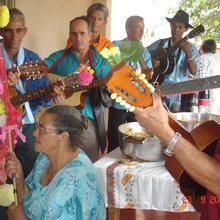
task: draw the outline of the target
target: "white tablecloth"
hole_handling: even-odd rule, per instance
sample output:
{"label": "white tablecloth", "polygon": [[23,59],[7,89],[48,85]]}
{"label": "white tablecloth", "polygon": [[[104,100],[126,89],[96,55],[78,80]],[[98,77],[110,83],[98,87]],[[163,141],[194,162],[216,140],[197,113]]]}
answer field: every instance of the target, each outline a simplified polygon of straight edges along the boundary
{"label": "white tablecloth", "polygon": [[181,193],[179,185],[170,174],[164,166],[165,161],[153,162],[132,162],[128,165],[120,164],[120,159],[122,159],[122,154],[119,147],[93,164],[98,172],[104,192],[106,207],[124,208],[147,209],[151,209],[169,211],[195,211],[192,205],[187,201],[182,193]]}

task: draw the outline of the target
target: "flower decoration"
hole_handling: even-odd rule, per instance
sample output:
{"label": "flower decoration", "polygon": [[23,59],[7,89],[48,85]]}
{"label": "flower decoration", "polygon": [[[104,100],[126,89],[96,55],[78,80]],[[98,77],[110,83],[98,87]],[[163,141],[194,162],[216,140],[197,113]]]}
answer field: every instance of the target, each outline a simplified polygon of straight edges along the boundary
{"label": "flower decoration", "polygon": [[9,16],[10,18],[9,13],[9,11],[7,7],[8,6],[2,5],[4,6],[0,6],[0,28],[2,28],[6,26],[7,26],[7,25],[9,22]]}
{"label": "flower decoration", "polygon": [[214,23],[215,27],[216,26],[220,24],[220,20],[215,20]]}
{"label": "flower decoration", "polygon": [[80,67],[78,69],[79,74],[78,75],[78,80],[81,85],[86,86],[90,85],[90,83],[91,83],[93,79],[93,74],[96,72],[90,67],[92,66],[87,66],[83,68],[84,65],[82,64],[80,64]]}
{"label": "flower decoration", "polygon": [[[4,99],[2,97],[3,93],[4,89],[3,91],[3,85],[1,81],[0,83],[0,115],[1,115],[5,114],[5,110],[6,110],[4,102]],[[0,123],[0,126],[4,125]]]}
{"label": "flower decoration", "polygon": [[0,185],[0,205],[5,207],[9,207],[12,202],[14,201],[13,186],[12,184],[3,184],[5,185]]}
{"label": "flower decoration", "polygon": [[105,48],[100,52],[103,57],[108,60],[109,60],[109,61],[112,65],[116,65],[122,61],[121,58],[121,53],[119,49],[119,47],[112,47],[110,49],[106,48]]}
{"label": "flower decoration", "polygon": [[[6,110],[5,106],[4,101],[1,97],[0,99],[0,115],[5,114],[5,110]],[[0,125],[1,127],[1,123]]]}
{"label": "flower decoration", "polygon": [[139,41],[123,41],[120,46],[121,47],[111,47],[110,49],[106,48],[105,48],[101,51],[100,52],[101,55],[110,62],[113,66],[118,64],[122,61],[133,62],[138,62],[143,53],[144,49],[142,43]]}

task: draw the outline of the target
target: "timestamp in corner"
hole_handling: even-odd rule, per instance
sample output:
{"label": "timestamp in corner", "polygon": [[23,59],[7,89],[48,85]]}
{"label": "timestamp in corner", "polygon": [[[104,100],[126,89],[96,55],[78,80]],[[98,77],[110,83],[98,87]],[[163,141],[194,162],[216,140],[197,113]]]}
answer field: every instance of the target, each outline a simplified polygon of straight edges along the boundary
{"label": "timestamp in corner", "polygon": [[[203,205],[205,203],[216,204],[220,204],[220,196],[211,196],[207,198],[206,196],[202,196],[200,197],[200,201]],[[183,199],[183,203],[188,203],[192,204],[193,200],[191,196],[184,196]]]}
{"label": "timestamp in corner", "polygon": [[213,196],[207,197],[205,196],[201,196],[201,202],[202,204],[206,203],[215,204],[220,204],[220,196]]}
{"label": "timestamp in corner", "polygon": [[183,199],[183,203],[188,203],[192,204],[192,197],[190,196],[184,196]]}

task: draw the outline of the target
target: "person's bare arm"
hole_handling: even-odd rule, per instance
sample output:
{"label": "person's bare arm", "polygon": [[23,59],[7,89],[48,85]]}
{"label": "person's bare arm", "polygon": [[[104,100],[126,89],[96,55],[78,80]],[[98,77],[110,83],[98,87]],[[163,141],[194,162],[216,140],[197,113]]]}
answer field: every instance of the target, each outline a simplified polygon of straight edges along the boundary
{"label": "person's bare arm", "polygon": [[[190,176],[207,189],[216,195],[220,197],[220,163],[213,158],[199,150],[198,148],[194,146],[181,136],[174,149],[174,156],[183,168]],[[167,146],[175,133],[173,129],[169,126],[168,121],[168,113],[164,108],[161,101],[161,97],[156,94],[152,94],[153,100],[153,106],[149,107],[145,109],[140,108],[136,108],[134,112],[136,118],[140,125],[148,130],[158,137],[163,143]]]}
{"label": "person's bare arm", "polygon": [[26,217],[22,203],[19,203],[17,207],[14,202],[9,206],[7,213],[8,217],[9,220],[31,220],[27,217]]}
{"label": "person's bare arm", "polygon": [[187,59],[189,59],[189,61],[187,63],[188,67],[188,71],[192,74],[195,74],[197,70],[197,65],[194,59],[193,58],[193,57],[190,45],[188,41],[187,40],[183,40],[182,42],[181,40],[180,47],[186,54]]}
{"label": "person's bare arm", "polygon": [[25,182],[23,172],[22,167],[19,160],[18,160],[16,156],[12,153],[13,154],[9,154],[6,156],[5,171],[6,175],[10,178],[12,179],[13,177],[13,175],[15,175],[16,185],[17,189],[18,201],[23,201],[24,197],[28,194],[30,190],[28,186]]}

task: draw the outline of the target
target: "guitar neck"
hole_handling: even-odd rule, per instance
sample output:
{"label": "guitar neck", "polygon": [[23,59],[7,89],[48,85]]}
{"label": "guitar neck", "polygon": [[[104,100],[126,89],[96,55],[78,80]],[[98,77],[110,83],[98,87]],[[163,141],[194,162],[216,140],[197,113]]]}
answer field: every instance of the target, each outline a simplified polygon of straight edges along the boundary
{"label": "guitar neck", "polygon": [[76,85],[76,86],[72,88],[72,92],[74,93],[75,92],[84,91],[82,90],[87,90],[97,87],[101,86],[105,84],[105,79],[97,79],[99,80],[94,80],[89,84],[91,85],[86,86],[80,85]]}
{"label": "guitar neck", "polygon": [[30,91],[23,94],[21,94],[17,96],[12,97],[11,96],[10,101],[14,107],[22,105],[24,103],[35,99],[48,94],[52,92],[53,90],[53,84],[51,84],[37,89],[35,90]]}
{"label": "guitar neck", "polygon": [[25,63],[19,66],[15,67],[11,67],[10,69],[6,69],[6,73],[13,72],[17,72],[21,75],[28,78],[33,77],[39,76],[39,77],[43,75],[47,75],[48,73],[48,66],[42,61],[32,61],[34,62]]}

